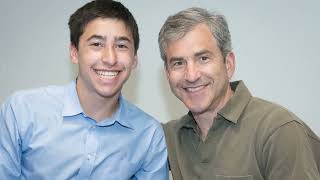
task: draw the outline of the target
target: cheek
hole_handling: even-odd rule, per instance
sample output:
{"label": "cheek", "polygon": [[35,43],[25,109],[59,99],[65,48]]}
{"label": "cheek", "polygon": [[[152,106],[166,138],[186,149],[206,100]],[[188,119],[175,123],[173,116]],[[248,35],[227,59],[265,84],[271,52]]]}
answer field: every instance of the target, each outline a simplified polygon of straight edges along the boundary
{"label": "cheek", "polygon": [[180,89],[181,85],[182,87],[183,81],[181,78],[177,77],[170,77],[169,82],[169,83],[172,89],[173,88],[177,90]]}
{"label": "cheek", "polygon": [[131,58],[127,61],[129,61],[129,66],[132,68],[130,69],[134,69],[137,65],[137,60],[135,58]]}
{"label": "cheek", "polygon": [[124,54],[120,53],[116,55],[118,56],[116,57],[120,63],[124,65],[129,67],[130,65],[130,67],[135,66],[137,62],[134,56],[132,56],[129,54]]}
{"label": "cheek", "polygon": [[97,55],[96,54],[91,52],[92,51],[86,51],[80,54],[79,55],[79,62],[80,62],[84,64],[88,64],[95,59],[97,59]]}
{"label": "cheek", "polygon": [[216,67],[207,68],[204,72],[203,70],[203,74],[207,74],[205,75],[208,76],[212,78],[225,78],[223,77],[227,76],[227,71],[225,67],[226,66],[214,66]]}
{"label": "cheek", "polygon": [[171,83],[169,84],[173,84],[178,81],[179,81],[179,74],[174,72],[169,72],[167,75],[168,81]]}

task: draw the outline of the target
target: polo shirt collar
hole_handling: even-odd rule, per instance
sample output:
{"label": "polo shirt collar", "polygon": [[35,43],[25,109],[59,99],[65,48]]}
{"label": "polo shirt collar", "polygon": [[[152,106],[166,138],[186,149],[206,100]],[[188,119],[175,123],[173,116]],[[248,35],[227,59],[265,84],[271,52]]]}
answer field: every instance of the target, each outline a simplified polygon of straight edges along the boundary
{"label": "polo shirt collar", "polygon": [[234,81],[236,82],[231,82],[231,88],[234,92],[233,96],[231,98],[226,104],[218,113],[220,115],[226,119],[234,123],[237,123],[238,120],[252,97],[252,96],[248,89],[245,85],[243,81]]}
{"label": "polo shirt collar", "polygon": [[179,129],[183,127],[186,128],[190,128],[195,129],[197,126],[196,121],[195,121],[193,116],[190,110],[186,115],[182,117],[182,121],[180,123],[178,129],[179,127]]}

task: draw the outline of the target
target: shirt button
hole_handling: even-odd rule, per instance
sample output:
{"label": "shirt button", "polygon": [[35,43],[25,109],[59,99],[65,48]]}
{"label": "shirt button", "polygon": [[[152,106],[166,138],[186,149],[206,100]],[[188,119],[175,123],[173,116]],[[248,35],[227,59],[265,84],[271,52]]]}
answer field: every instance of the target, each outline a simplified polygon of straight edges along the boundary
{"label": "shirt button", "polygon": [[206,159],[203,159],[201,163],[209,163],[209,159],[208,158],[204,158]]}
{"label": "shirt button", "polygon": [[91,155],[89,153],[87,156],[87,160],[90,160],[91,159]]}

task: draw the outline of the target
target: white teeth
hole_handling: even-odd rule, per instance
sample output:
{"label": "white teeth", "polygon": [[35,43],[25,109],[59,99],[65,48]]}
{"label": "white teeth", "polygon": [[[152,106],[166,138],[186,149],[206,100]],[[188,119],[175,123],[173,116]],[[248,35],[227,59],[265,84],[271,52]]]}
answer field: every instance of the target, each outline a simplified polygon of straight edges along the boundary
{"label": "white teeth", "polygon": [[200,86],[196,87],[191,87],[185,89],[190,92],[195,92],[203,88],[203,86]]}
{"label": "white teeth", "polygon": [[114,77],[120,72],[112,71],[103,71],[99,70],[101,71],[96,70],[95,72],[99,75],[102,76],[108,76],[111,77],[109,76]]}

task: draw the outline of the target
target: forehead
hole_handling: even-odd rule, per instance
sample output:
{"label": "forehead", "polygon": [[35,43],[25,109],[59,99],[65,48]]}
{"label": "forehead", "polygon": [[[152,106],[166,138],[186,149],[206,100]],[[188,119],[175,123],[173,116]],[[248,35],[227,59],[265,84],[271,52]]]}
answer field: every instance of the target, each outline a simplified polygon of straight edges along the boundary
{"label": "forehead", "polygon": [[206,24],[198,24],[188,32],[181,38],[176,40],[173,40],[168,42],[166,50],[167,58],[168,59],[175,56],[182,56],[180,57],[188,56],[192,56],[198,52],[205,50],[215,53],[219,52],[220,50],[218,47],[216,39],[214,37]]}
{"label": "forehead", "polygon": [[116,19],[112,18],[96,18],[88,23],[84,28],[83,33],[80,38],[87,37],[89,37],[93,35],[99,35],[107,37],[126,37],[131,40],[133,39],[131,32],[124,22],[121,20]]}

